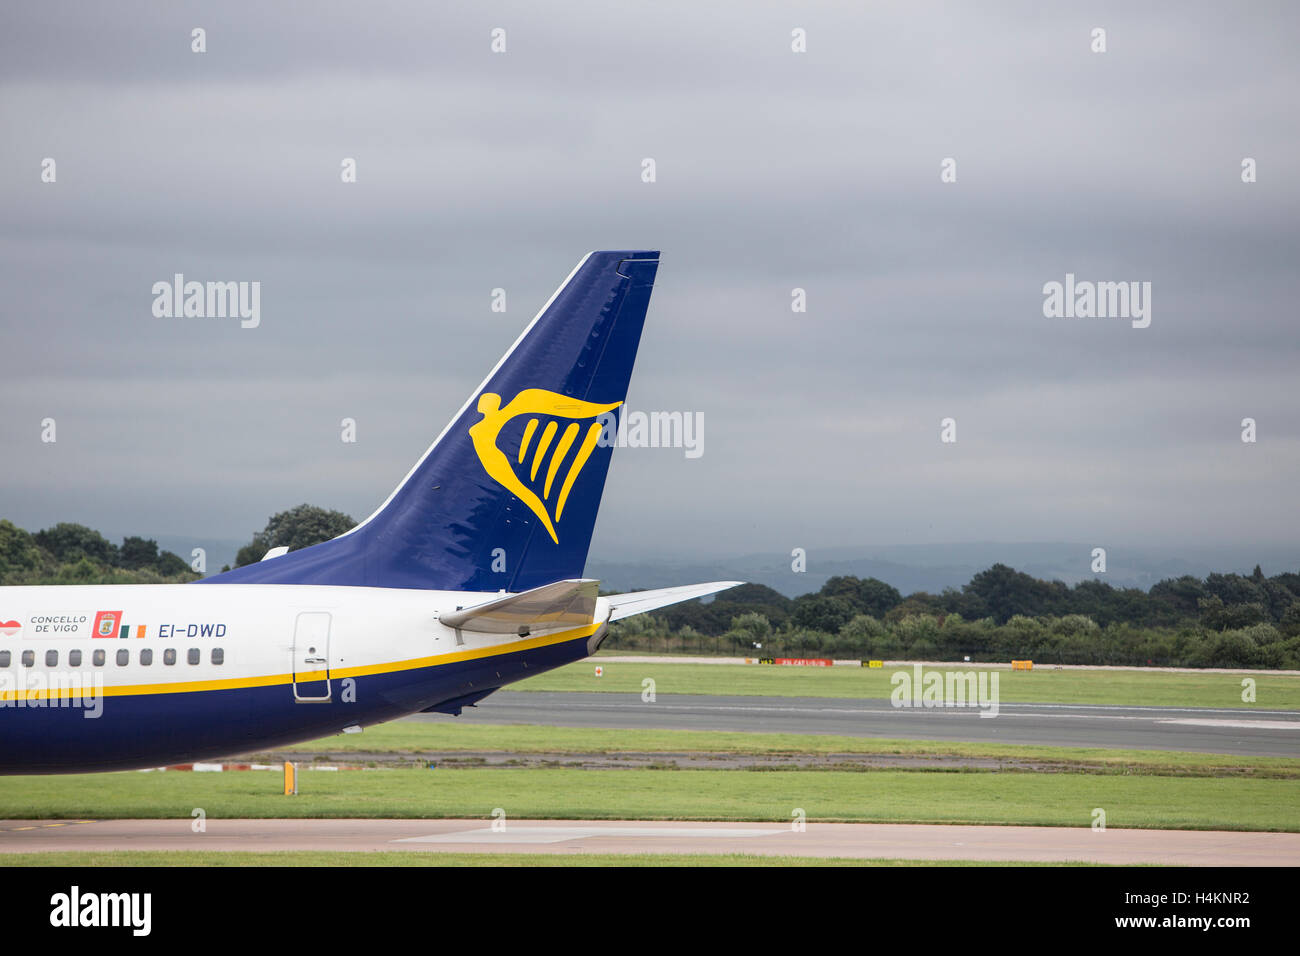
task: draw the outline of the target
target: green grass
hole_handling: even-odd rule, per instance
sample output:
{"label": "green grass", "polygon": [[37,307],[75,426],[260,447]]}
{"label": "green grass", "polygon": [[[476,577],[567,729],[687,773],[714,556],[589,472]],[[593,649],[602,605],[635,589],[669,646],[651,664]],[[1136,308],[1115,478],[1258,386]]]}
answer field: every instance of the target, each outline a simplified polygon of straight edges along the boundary
{"label": "green grass", "polygon": [[27,867],[218,866],[407,867],[628,867],[721,867],[966,866],[1075,866],[1067,863],[1026,863],[993,861],[873,859],[766,856],[742,854],[624,854],[472,853],[372,851],[349,852],[319,851],[257,852],[225,851],[112,851],[88,853],[74,852],[24,853],[0,855],[0,865]]}
{"label": "green grass", "polygon": [[211,818],[283,817],[488,818],[498,806],[512,819],[600,819],[789,821],[794,808],[804,808],[810,821],[953,823],[1088,826],[1093,808],[1105,808],[1108,826],[1129,828],[1243,829],[1300,831],[1300,792],[1295,781],[1228,777],[1176,777],[1129,774],[853,771],[793,772],[634,769],[611,771],[549,769],[418,769],[302,773],[298,797],[281,796],[281,775],[271,772],[190,773],[178,772],[0,778],[0,819],[187,818],[199,807]]}
{"label": "green grass", "polygon": [[337,735],[280,749],[310,757],[314,755],[360,753],[420,754],[464,751],[530,753],[639,753],[792,754],[815,755],[842,754],[942,756],[1057,763],[1098,772],[1130,772],[1203,775],[1240,774],[1300,779],[1300,758],[1252,757],[1184,752],[882,739],[826,735],[735,732],[547,727],[524,725],[491,725],[417,719],[396,721],[368,728],[363,734]]}
{"label": "green grass", "polygon": [[[657,694],[706,694],[861,698],[887,699],[892,691],[891,676],[898,671],[912,668],[814,667],[789,667],[768,665],[604,662],[598,658],[564,666],[513,685],[510,689],[540,691],[590,691],[642,693],[642,680],[653,677]],[[1188,673],[1160,671],[1046,670],[1029,671],[998,670],[1000,702],[1025,702],[1228,708],[1267,710],[1300,710],[1300,676],[1253,674]],[[1256,682],[1256,702],[1247,704],[1242,701],[1242,678],[1248,676]],[[937,669],[962,671],[979,669],[978,665],[951,663]],[[602,678],[593,676],[597,663],[605,670]]]}

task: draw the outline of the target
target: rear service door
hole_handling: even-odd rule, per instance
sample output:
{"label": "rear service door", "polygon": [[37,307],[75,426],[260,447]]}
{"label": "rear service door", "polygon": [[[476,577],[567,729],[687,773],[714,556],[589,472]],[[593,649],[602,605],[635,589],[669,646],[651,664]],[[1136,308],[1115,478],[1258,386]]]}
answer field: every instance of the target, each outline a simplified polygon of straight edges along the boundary
{"label": "rear service door", "polygon": [[325,702],[330,700],[329,652],[331,616],[328,612],[302,612],[297,616],[293,644],[293,690],[295,702]]}

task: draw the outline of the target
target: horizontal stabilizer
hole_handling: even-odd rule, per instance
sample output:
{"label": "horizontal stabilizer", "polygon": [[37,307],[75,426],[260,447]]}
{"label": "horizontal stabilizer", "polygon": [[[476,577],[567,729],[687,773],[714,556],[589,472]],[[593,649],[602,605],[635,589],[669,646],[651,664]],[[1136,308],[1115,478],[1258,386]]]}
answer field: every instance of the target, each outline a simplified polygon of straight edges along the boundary
{"label": "horizontal stabilizer", "polygon": [[561,581],[516,594],[508,594],[479,605],[440,614],[439,621],[449,627],[476,632],[503,634],[520,634],[585,626],[593,623],[599,582],[591,579]]}
{"label": "horizontal stabilizer", "polygon": [[685,601],[705,596],[740,585],[745,582],[716,582],[635,592],[606,596],[613,609],[609,621],[614,621]]}

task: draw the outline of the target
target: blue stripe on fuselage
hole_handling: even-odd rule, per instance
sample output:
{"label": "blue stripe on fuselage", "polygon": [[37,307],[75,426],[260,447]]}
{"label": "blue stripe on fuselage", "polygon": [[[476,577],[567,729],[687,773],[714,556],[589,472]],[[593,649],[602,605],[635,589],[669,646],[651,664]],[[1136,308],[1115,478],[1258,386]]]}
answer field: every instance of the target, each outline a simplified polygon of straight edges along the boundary
{"label": "blue stripe on fuselage", "polygon": [[[497,687],[588,656],[587,636],[529,650],[402,671],[332,680],[332,700],[324,703],[295,703],[292,684],[222,690],[101,697],[102,715],[90,720],[84,707],[0,706],[0,774],[72,773],[140,769],[261,751],[339,733],[353,723],[363,727],[414,713],[442,702]],[[355,681],[353,702],[344,702],[344,680]]]}

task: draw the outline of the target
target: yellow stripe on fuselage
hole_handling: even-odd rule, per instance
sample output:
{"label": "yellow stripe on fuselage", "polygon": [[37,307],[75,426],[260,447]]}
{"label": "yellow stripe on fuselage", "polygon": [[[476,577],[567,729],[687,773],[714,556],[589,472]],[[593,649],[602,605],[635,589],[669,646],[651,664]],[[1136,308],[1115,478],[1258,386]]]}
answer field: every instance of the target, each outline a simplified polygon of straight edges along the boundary
{"label": "yellow stripe on fuselage", "polygon": [[[96,690],[82,687],[39,690],[17,690],[0,692],[0,700],[26,700],[89,696],[82,690],[94,690],[93,696],[107,697],[200,692],[293,684],[292,673],[228,679],[115,686],[106,686]],[[400,661],[354,667],[331,669],[328,676],[332,679],[368,676],[434,667],[457,662],[502,656],[589,637],[601,627],[601,622],[551,635],[520,640],[507,645],[498,645]],[[304,675],[304,679],[311,683],[312,676]]]}

